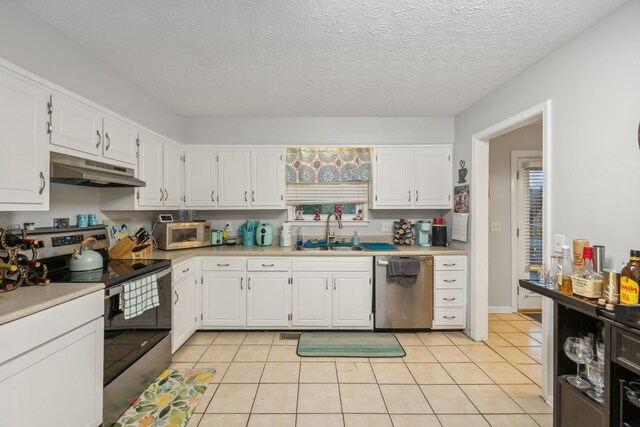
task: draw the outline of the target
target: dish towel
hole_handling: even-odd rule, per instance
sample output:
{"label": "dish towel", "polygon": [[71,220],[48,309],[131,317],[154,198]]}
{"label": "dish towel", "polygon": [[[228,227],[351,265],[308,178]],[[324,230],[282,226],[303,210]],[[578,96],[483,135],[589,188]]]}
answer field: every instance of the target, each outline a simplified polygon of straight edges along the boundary
{"label": "dish towel", "polygon": [[129,319],[138,316],[147,310],[152,309],[159,306],[159,300],[156,274],[123,284],[123,293],[120,302],[121,308],[124,312],[124,318]]}
{"label": "dish towel", "polygon": [[388,263],[387,270],[387,279],[389,283],[395,282],[404,285],[412,285],[416,283],[417,277],[420,271],[420,261],[412,258],[391,258]]}

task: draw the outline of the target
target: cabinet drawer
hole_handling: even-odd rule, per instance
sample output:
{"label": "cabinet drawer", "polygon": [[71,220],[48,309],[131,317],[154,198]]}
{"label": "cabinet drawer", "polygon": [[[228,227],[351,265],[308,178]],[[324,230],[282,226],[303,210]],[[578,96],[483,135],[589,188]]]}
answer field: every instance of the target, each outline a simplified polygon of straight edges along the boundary
{"label": "cabinet drawer", "polygon": [[290,258],[249,258],[247,261],[247,271],[289,271],[290,267]]}
{"label": "cabinet drawer", "polygon": [[371,271],[373,265],[373,261],[372,257],[362,257],[358,256],[342,257],[335,257],[331,256],[323,257],[316,257],[298,256],[293,258],[292,263],[292,269],[295,271],[329,271],[333,272],[338,271]]}
{"label": "cabinet drawer", "polygon": [[466,270],[466,256],[434,256],[434,270]]}
{"label": "cabinet drawer", "polygon": [[442,308],[436,307],[434,311],[434,326],[440,325],[443,326],[464,326],[465,322],[465,310],[463,307],[457,308]]}
{"label": "cabinet drawer", "polygon": [[614,338],[613,359],[618,363],[637,374],[640,374],[640,336],[623,330],[617,327],[612,328]]}
{"label": "cabinet drawer", "polygon": [[434,307],[447,307],[464,306],[465,297],[465,293],[464,289],[441,289],[435,291],[434,300]]}
{"label": "cabinet drawer", "polygon": [[436,289],[450,289],[465,288],[466,280],[466,272],[462,271],[435,271],[434,276],[434,284]]}
{"label": "cabinet drawer", "polygon": [[202,267],[204,271],[244,271],[246,263],[246,258],[234,257],[217,257],[215,258],[207,258],[203,259]]}
{"label": "cabinet drawer", "polygon": [[174,266],[173,267],[173,282],[176,283],[180,281],[188,275],[197,273],[197,260],[190,260],[192,261],[183,262]]}

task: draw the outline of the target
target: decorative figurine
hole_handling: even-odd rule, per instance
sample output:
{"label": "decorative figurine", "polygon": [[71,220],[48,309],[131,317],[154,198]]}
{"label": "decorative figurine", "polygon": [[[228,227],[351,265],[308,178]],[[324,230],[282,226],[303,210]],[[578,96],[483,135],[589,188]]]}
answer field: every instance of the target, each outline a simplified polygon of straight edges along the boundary
{"label": "decorative figurine", "polygon": [[336,213],[337,217],[341,220],[342,214],[342,209],[341,204],[337,204],[336,207]]}
{"label": "decorative figurine", "polygon": [[304,213],[303,206],[301,205],[297,205],[295,208],[295,220],[299,220],[300,221],[304,220],[303,211]]}
{"label": "decorative figurine", "polygon": [[358,209],[356,216],[352,219],[355,220],[363,220],[363,209]]}
{"label": "decorative figurine", "polygon": [[317,208],[316,208],[314,213],[315,213],[314,217],[314,221],[320,221],[321,218],[320,217],[319,209]]}
{"label": "decorative figurine", "polygon": [[465,168],[465,161],[461,160],[459,164],[460,164],[460,168],[458,171],[458,177],[459,175],[458,183],[461,184],[466,183],[466,178],[468,171],[469,170]]}

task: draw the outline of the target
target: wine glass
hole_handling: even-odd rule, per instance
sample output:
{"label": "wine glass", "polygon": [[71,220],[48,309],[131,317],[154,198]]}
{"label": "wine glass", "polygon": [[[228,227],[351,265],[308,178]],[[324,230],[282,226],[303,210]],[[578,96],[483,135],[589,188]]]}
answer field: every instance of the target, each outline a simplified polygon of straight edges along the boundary
{"label": "wine glass", "polygon": [[[580,332],[579,337],[582,341],[583,346],[582,350],[585,362],[594,358],[595,354],[595,335],[592,333]],[[587,380],[586,366],[580,373],[581,378]]]}
{"label": "wine glass", "polygon": [[594,390],[588,390],[587,395],[596,401],[600,403],[604,403],[603,395],[604,375],[604,360],[599,360],[594,359],[586,361],[586,369],[589,381],[594,385]]}
{"label": "wine glass", "polygon": [[586,359],[585,356],[587,347],[582,339],[575,337],[568,337],[565,342],[563,348],[567,357],[577,364],[577,374],[574,376],[567,376],[566,378],[569,383],[580,389],[586,389],[590,388],[590,383],[580,378],[580,365],[585,363]]}

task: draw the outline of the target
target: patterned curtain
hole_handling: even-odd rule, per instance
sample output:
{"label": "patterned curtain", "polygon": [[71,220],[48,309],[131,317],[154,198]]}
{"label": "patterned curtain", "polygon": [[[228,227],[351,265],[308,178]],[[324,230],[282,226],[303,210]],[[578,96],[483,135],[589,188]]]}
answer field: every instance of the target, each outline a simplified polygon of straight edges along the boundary
{"label": "patterned curtain", "polygon": [[360,181],[369,182],[371,174],[371,148],[356,148],[347,147],[343,148],[287,148],[286,155],[286,183],[327,183]]}

